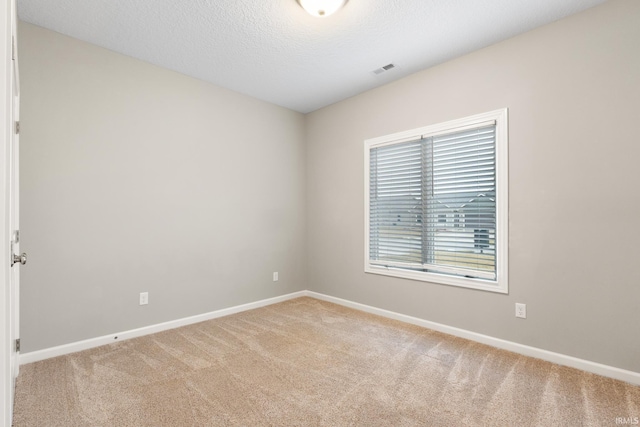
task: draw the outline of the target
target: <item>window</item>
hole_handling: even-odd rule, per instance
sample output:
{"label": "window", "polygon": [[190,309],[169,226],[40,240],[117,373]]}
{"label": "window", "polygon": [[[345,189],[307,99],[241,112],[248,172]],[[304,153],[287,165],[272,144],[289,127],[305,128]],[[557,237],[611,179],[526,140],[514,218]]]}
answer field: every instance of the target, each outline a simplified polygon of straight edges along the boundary
{"label": "window", "polygon": [[508,151],[507,110],[503,109],[462,119],[372,139],[365,141],[365,272],[507,293],[508,220]]}

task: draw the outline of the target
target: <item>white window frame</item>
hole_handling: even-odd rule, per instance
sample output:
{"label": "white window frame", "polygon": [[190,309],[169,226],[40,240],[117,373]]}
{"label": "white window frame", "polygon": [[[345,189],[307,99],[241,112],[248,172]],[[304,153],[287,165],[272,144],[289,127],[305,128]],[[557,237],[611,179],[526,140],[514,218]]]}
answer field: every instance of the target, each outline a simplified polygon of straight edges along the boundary
{"label": "white window frame", "polygon": [[[364,204],[365,209],[364,231],[365,273],[370,273],[429,282],[434,283],[482,290],[508,294],[508,253],[509,249],[508,218],[508,109],[504,108],[455,120],[365,140],[364,159],[364,181],[365,197]],[[496,269],[496,279],[469,278],[432,272],[413,271],[375,265],[370,262],[370,215],[370,200],[369,196],[370,176],[370,150],[377,147],[389,145],[458,130],[462,128],[473,127],[491,120],[495,121],[496,125]]]}

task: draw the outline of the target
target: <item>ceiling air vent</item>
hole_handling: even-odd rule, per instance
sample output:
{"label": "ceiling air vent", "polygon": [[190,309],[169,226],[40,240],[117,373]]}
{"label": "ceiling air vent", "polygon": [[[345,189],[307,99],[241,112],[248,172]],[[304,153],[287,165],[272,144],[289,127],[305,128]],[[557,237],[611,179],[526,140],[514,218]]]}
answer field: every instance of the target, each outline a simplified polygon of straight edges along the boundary
{"label": "ceiling air vent", "polygon": [[395,68],[395,65],[391,63],[384,66],[373,71],[373,72],[375,75],[379,75],[392,69]]}

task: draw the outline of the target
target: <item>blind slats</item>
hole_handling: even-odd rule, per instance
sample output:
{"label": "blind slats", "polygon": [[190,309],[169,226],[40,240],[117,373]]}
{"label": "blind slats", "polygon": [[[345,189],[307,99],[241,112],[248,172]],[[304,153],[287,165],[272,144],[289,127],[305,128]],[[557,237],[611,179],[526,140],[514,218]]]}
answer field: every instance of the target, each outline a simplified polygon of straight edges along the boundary
{"label": "blind slats", "polygon": [[370,152],[369,209],[369,255],[371,264],[383,267],[427,271],[495,280],[496,264],[496,221],[495,124],[489,126],[372,148]]}

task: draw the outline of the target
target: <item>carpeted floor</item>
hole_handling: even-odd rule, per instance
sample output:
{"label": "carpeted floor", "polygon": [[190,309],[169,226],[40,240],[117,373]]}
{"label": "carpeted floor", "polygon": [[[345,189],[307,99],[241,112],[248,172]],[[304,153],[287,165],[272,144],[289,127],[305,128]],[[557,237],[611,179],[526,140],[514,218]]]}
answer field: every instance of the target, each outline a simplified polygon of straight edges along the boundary
{"label": "carpeted floor", "polygon": [[616,426],[616,418],[640,417],[640,387],[519,355],[444,334],[308,298],[299,299],[23,366],[17,384],[14,426],[388,426]]}

